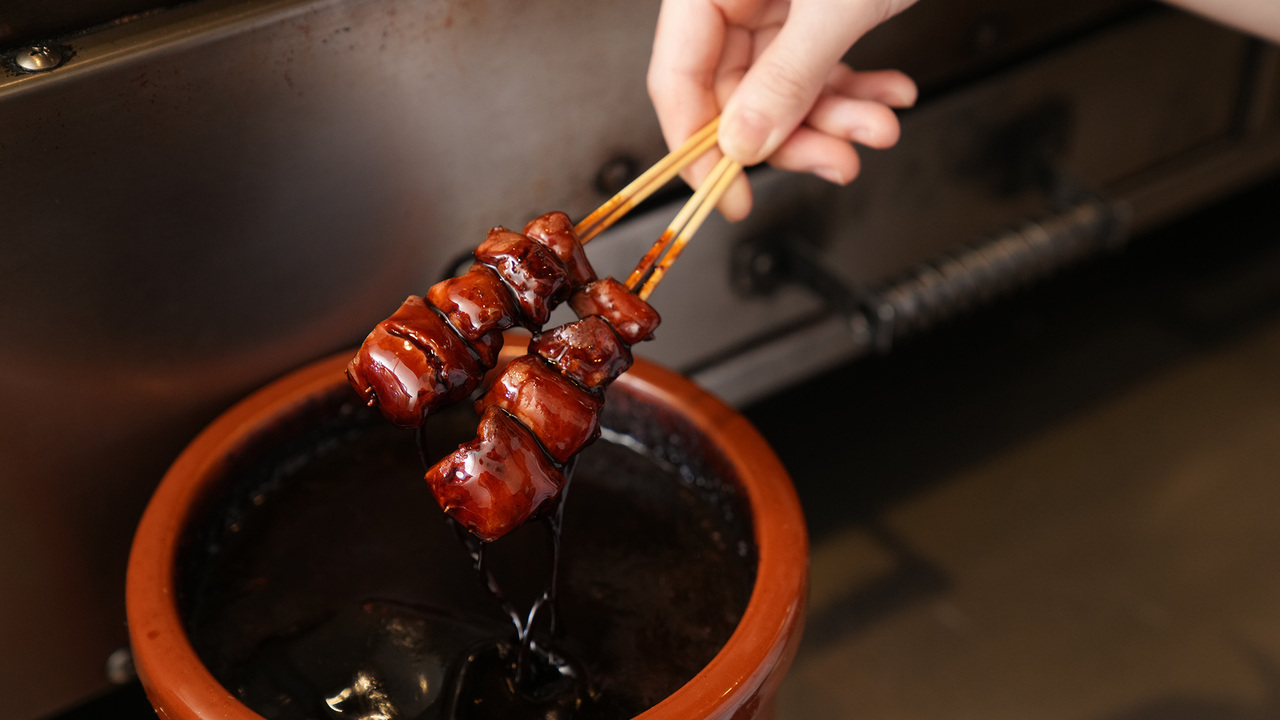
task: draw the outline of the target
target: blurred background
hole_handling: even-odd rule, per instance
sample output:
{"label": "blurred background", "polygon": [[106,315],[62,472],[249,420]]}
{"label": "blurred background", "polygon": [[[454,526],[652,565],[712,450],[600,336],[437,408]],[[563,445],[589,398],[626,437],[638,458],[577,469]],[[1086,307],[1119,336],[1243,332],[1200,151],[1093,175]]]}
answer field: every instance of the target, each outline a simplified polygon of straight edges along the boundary
{"label": "blurred background", "polygon": [[[746,223],[710,222],[651,299],[665,318],[658,339],[642,349],[746,410],[790,467],[811,523],[814,576],[809,632],[779,701],[779,717],[1258,718],[1280,715],[1280,577],[1280,483],[1280,220],[1280,50],[1155,3],[1114,0],[1048,1],[924,1],[862,40],[848,59],[858,68],[900,67],[922,84],[896,149],[864,152],[863,176],[847,189],[764,169],[753,173],[758,208]],[[494,224],[516,225],[551,208],[582,217],[665,151],[643,86],[657,1],[377,0],[82,0],[55,4],[10,0],[0,12],[0,648],[0,701],[16,719],[148,712],[127,669],[123,574],[133,527],[167,464],[202,426],[246,392],[303,363],[356,344],[376,321],[453,269]],[[684,189],[672,188],[590,247],[600,273],[625,273],[672,217]]]}

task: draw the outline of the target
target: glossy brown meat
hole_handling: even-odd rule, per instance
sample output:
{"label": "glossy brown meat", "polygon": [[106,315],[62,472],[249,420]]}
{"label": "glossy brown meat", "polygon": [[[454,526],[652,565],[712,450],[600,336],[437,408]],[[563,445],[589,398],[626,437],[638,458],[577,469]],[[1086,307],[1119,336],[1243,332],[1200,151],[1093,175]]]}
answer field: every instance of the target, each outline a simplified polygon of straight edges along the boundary
{"label": "glossy brown meat", "polygon": [[575,289],[597,279],[594,271],[586,257],[580,240],[574,231],[573,223],[565,213],[557,211],[547,213],[529,222],[523,229],[523,234],[550,249],[562,263],[567,271],[571,288]]}
{"label": "glossy brown meat", "polygon": [[482,374],[478,359],[466,342],[451,329],[443,317],[417,296],[410,296],[392,316],[376,325],[346,369],[348,380],[369,405],[376,405],[389,420],[402,427],[418,427],[429,412],[464,398],[480,381]]}
{"label": "glossy brown meat", "polygon": [[547,457],[529,431],[499,408],[491,407],[483,415],[478,430],[478,437],[442,459],[427,472],[426,481],[441,508],[483,541],[495,540],[519,526],[559,493],[563,483],[563,475]]}
{"label": "glossy brown meat", "polygon": [[[445,314],[453,328],[467,341],[474,343],[491,332],[505,330],[516,324],[518,308],[513,295],[493,269],[474,263],[465,274],[442,281],[431,287],[427,295],[428,302]],[[486,361],[486,365],[491,367],[494,361]]]}
{"label": "glossy brown meat", "polygon": [[496,365],[498,356],[504,344],[503,333],[497,330],[493,330],[478,337],[470,345],[479,358],[483,373]]}
{"label": "glossy brown meat", "polygon": [[400,427],[414,427],[420,424],[427,410],[446,395],[446,387],[439,381],[440,369],[437,358],[427,356],[407,339],[392,335],[379,323],[364,341],[356,355],[348,365],[346,373],[352,386],[370,406],[376,406],[387,419]]}
{"label": "glossy brown meat", "polygon": [[648,304],[611,276],[588,284],[574,293],[569,301],[574,311],[582,318],[598,315],[606,319],[624,342],[629,346],[649,338],[660,323],[660,315]]}
{"label": "glossy brown meat", "polygon": [[540,356],[554,367],[559,373],[588,388],[602,388],[630,368],[633,360],[629,348],[621,341],[608,322],[599,316],[594,315],[535,335],[529,345],[529,352]]}
{"label": "glossy brown meat", "polygon": [[513,361],[505,368],[487,392],[476,404],[477,411],[482,413],[493,405],[508,412],[532,432],[553,459],[562,463],[599,436],[599,415],[601,400],[563,376],[541,359],[532,355],[525,355]]}
{"label": "glossy brown meat", "polygon": [[446,388],[445,403],[456,402],[466,397],[482,380],[483,372],[477,355],[466,341],[455,332],[441,313],[430,306],[419,296],[410,296],[393,315],[383,322],[390,334],[408,339],[426,354],[438,359],[441,369],[440,380]]}
{"label": "glossy brown meat", "polygon": [[540,328],[547,320],[552,309],[563,301],[569,290],[568,276],[562,263],[549,249],[521,234],[500,228],[490,230],[486,239],[475,251],[475,260],[495,270],[512,293],[518,304],[520,315],[515,319],[521,324],[535,330]]}

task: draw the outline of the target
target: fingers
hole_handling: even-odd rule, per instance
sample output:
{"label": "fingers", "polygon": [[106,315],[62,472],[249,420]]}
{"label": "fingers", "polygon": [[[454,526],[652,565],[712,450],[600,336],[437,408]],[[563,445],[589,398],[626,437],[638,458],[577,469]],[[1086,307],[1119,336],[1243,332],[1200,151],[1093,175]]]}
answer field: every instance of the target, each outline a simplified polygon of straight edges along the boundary
{"label": "fingers", "polygon": [[[721,117],[719,150],[747,166],[766,160],[779,168],[812,173],[841,185],[854,179],[861,167],[852,142],[883,149],[896,143],[901,129],[891,108],[911,107],[917,99],[916,85],[900,71],[853,72],[839,60],[862,33],[911,4],[911,0],[662,0],[648,76],[648,89],[669,147],[676,147],[719,113]],[[718,204],[721,212],[732,221],[746,216],[753,201],[745,176],[740,176]],[[715,150],[686,169],[681,175],[696,188],[722,154]]]}
{"label": "fingers", "polygon": [[854,98],[879,102],[889,107],[902,109],[914,106],[918,96],[918,90],[913,80],[902,72],[894,70],[860,71],[856,72],[843,63],[838,63],[832,70],[827,79],[827,88],[832,92]]}
{"label": "fingers", "polygon": [[826,85],[829,74],[856,39],[885,17],[889,5],[878,0],[793,0],[785,21],[774,39],[759,54],[724,107],[720,130],[720,147],[726,154],[745,165],[757,164],[770,156],[803,120]]}
{"label": "fingers", "polygon": [[658,116],[661,128],[669,147],[677,147],[719,112],[714,92],[715,72],[721,61],[726,27],[722,16],[709,0],[665,0],[661,6],[647,78],[648,91]]}
{"label": "fingers", "polygon": [[852,181],[860,171],[860,160],[855,149],[849,142],[809,127],[802,126],[787,138],[768,160],[770,165],[785,170],[813,174],[832,183],[843,185]]}
{"label": "fingers", "polygon": [[894,112],[883,103],[829,94],[820,96],[805,119],[805,124],[815,130],[843,141],[856,143],[879,149],[886,149],[897,143],[900,133],[899,121]]}

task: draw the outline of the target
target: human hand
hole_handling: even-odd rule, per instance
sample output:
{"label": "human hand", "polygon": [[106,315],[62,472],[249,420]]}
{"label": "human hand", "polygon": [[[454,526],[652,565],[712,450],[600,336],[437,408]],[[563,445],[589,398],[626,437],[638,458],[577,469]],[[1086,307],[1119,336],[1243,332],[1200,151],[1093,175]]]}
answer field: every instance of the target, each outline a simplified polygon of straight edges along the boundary
{"label": "human hand", "polygon": [[[896,144],[900,126],[892,109],[912,106],[918,93],[912,80],[898,71],[855,72],[840,59],[865,32],[912,4],[911,0],[664,0],[659,17],[647,83],[666,140],[673,149],[719,113],[719,148],[691,165],[682,175],[696,187],[723,153],[746,166],[765,161],[782,169],[811,173],[837,184],[847,184],[857,176],[861,164],[852,143],[883,149]],[[749,214],[752,198],[745,176],[740,176],[718,205],[727,219],[738,220]]]}

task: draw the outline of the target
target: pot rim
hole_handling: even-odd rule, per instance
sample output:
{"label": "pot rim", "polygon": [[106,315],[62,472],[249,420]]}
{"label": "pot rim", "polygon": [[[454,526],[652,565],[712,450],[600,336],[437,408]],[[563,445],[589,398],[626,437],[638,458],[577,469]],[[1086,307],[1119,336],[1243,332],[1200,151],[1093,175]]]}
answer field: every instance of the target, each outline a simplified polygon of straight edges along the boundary
{"label": "pot rim", "polygon": [[[807,589],[808,539],[798,498],[783,465],[754,427],[735,410],[678,374],[637,357],[633,367],[616,381],[637,398],[674,409],[721,450],[738,476],[751,513],[758,560],[756,580],[744,614],[725,645],[693,679],[636,719],[649,720],[733,717],[737,710],[772,694],[791,661],[801,633]],[[214,420],[179,455],[160,482],[141,519],[130,553],[126,584],[126,610],[135,666],[149,699],[164,718],[217,717],[232,720],[262,720],[220,684],[203,665],[187,637],[179,611],[176,589],[178,544],[184,528],[204,494],[203,479],[219,470],[228,452],[252,437],[262,425],[294,411],[310,397],[346,381],[342,371],[352,354],[348,351],[319,360],[284,376],[244,398]],[[519,338],[508,338],[505,358],[524,352]]]}

